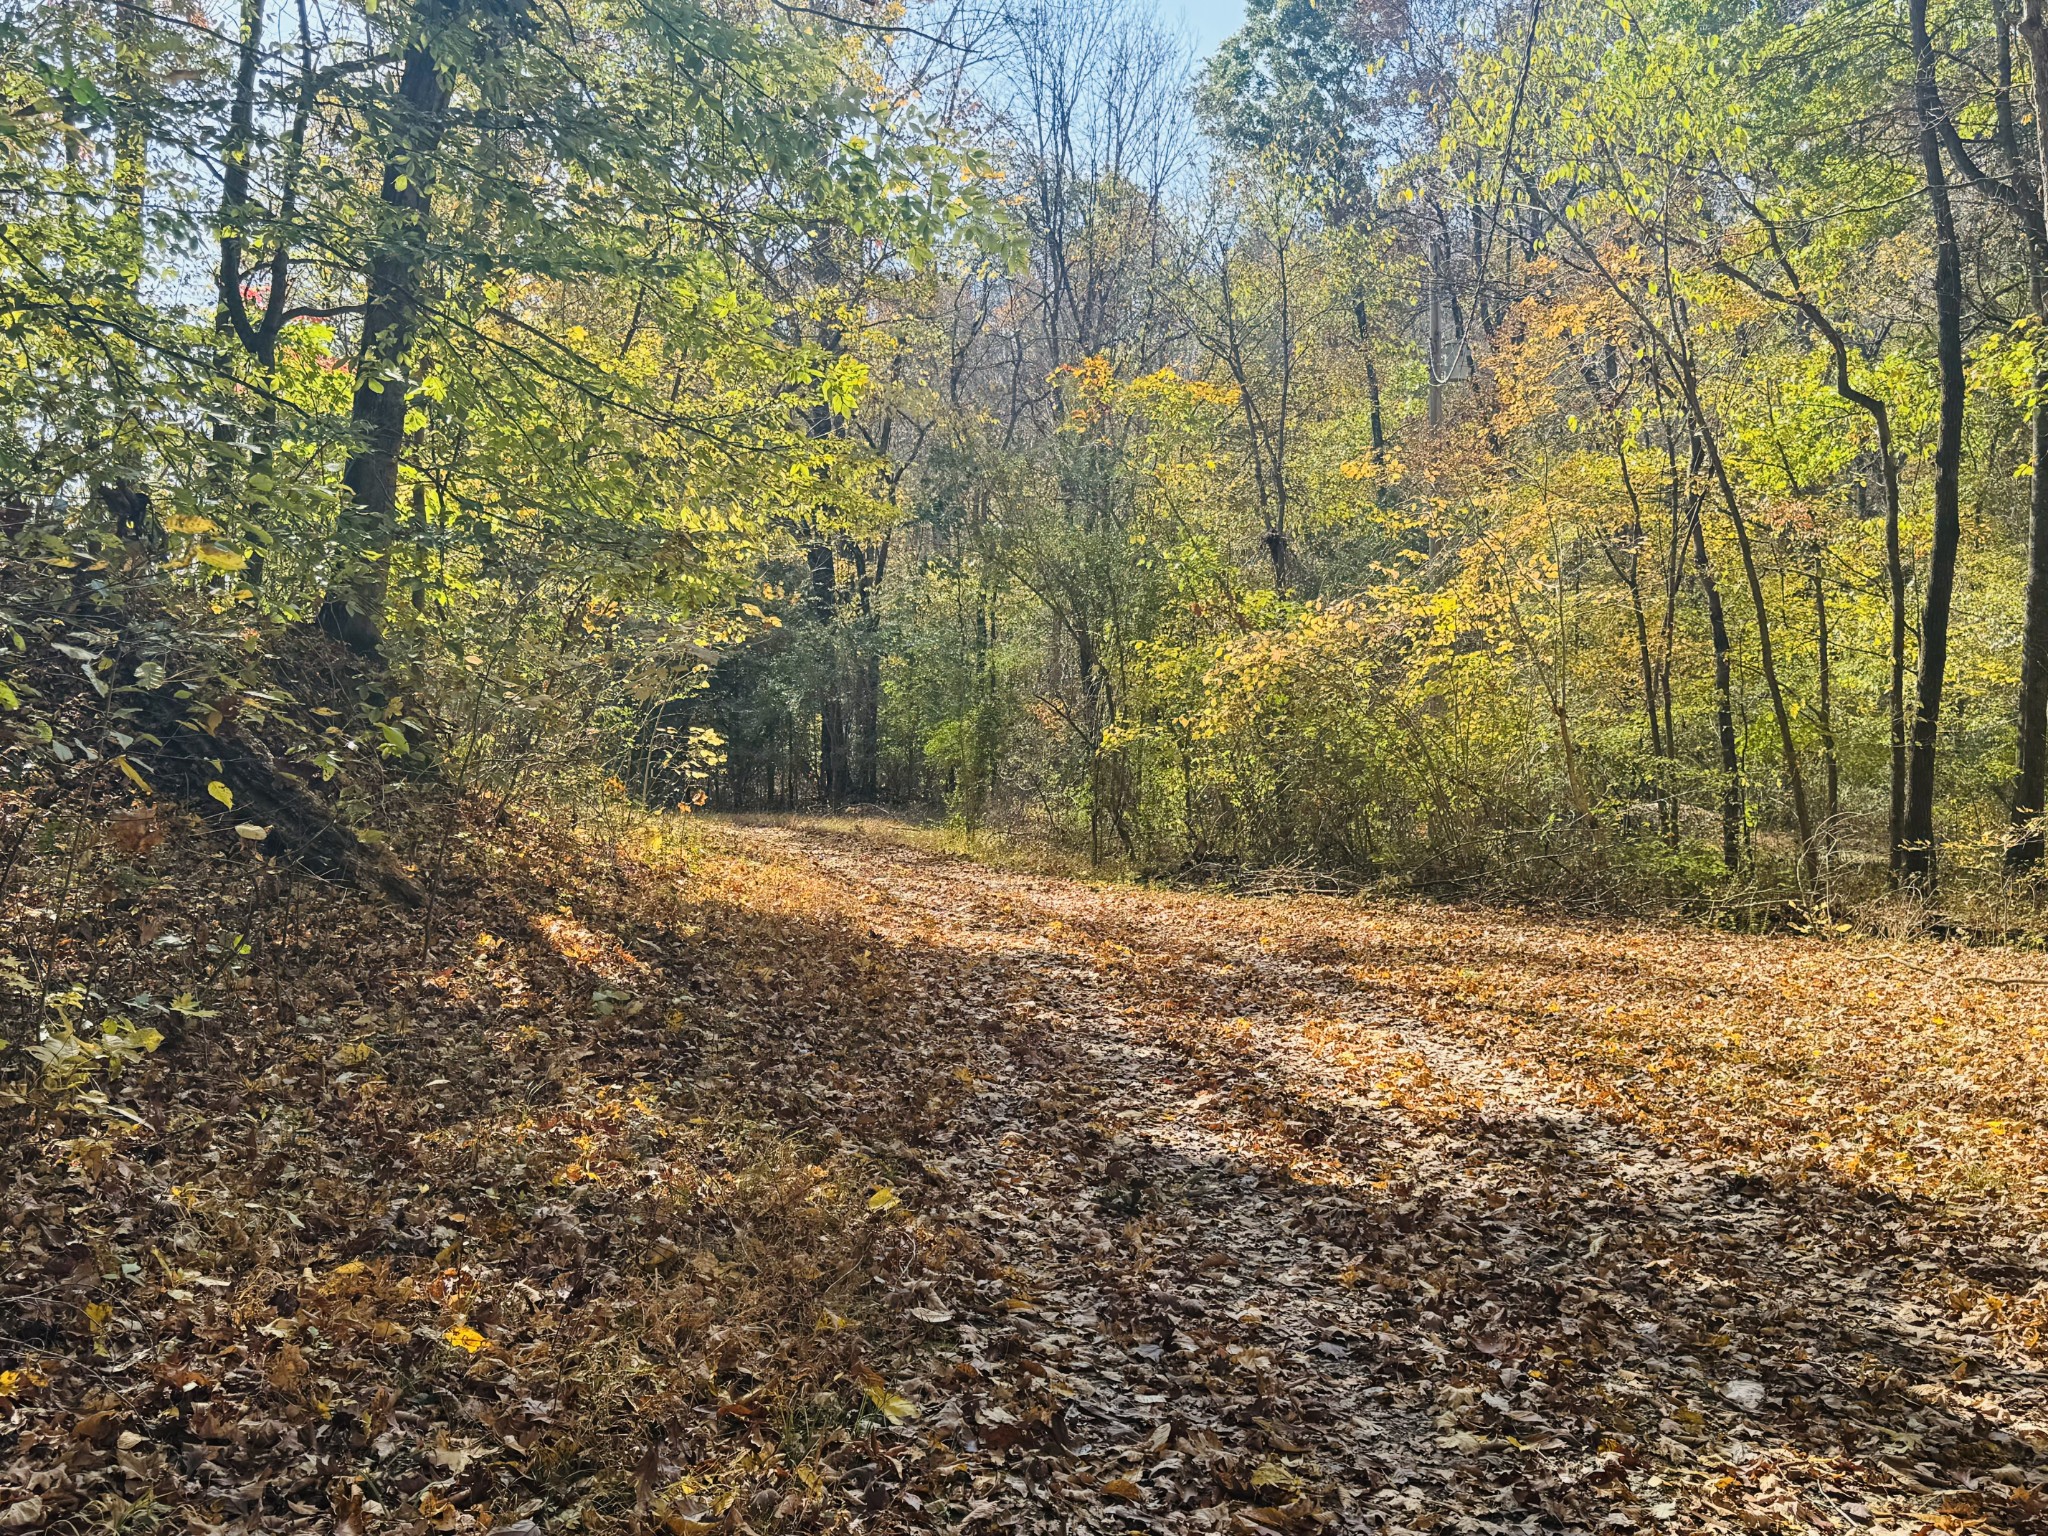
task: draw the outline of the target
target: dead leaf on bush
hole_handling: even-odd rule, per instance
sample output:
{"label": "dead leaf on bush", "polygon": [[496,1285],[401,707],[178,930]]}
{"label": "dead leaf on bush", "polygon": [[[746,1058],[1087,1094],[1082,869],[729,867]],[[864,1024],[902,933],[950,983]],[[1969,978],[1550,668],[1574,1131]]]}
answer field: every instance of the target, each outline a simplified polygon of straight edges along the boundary
{"label": "dead leaf on bush", "polygon": [[166,835],[156,806],[131,805],[117,810],[110,816],[108,824],[109,834],[115,846],[130,857],[138,857],[161,845]]}

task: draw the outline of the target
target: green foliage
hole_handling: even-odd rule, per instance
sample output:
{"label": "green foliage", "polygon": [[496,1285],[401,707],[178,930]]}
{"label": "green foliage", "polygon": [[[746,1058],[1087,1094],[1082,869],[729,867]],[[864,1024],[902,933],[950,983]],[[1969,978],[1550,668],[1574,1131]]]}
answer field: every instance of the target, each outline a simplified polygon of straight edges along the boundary
{"label": "green foliage", "polygon": [[[1884,884],[1894,708],[1891,569],[1872,399],[1886,411],[1899,466],[1904,688],[1914,687],[1936,421],[1927,206],[1909,130],[1911,60],[1895,27],[1849,6],[1799,13],[1564,8],[1462,15],[1260,4],[1202,72],[1199,110],[1220,154],[1200,205],[1139,196],[1148,151],[1096,124],[1143,111],[1116,69],[1146,50],[1084,28],[1101,57],[1030,77],[1009,174],[1028,213],[1028,262],[999,290],[961,278],[909,295],[887,363],[898,392],[852,412],[854,429],[894,422],[895,553],[865,628],[831,605],[791,613],[840,637],[781,683],[779,802],[831,799],[831,701],[874,658],[873,780],[896,796],[1014,820],[1148,864],[1306,862],[1410,879],[1535,881],[1567,867],[1610,895],[1719,897],[1735,889],[1874,891]],[[1938,736],[1940,816],[1952,871],[1985,868],[2005,843],[2035,366],[2031,298],[1991,252],[2026,260],[2019,229],[1992,199],[1966,209],[1978,265],[1960,583]],[[1989,14],[1950,14],[1940,85],[1959,132],[2020,196],[2035,184],[2024,55],[2004,55]],[[1807,873],[1788,791],[1796,768],[1811,801]],[[848,543],[827,547],[837,591],[852,591]],[[2005,107],[1983,82],[2014,78]]]}
{"label": "green foliage", "polygon": [[[1166,46],[1132,19],[1058,0],[1003,13],[1011,64],[936,69],[924,31],[848,26],[809,11],[664,0],[402,0],[316,18],[246,0],[234,30],[83,0],[10,13],[4,34],[0,484],[11,540],[0,727],[22,772],[96,763],[137,780],[165,698],[203,736],[263,695],[278,636],[309,620],[356,651],[343,708],[274,687],[288,757],[361,824],[386,774],[518,788],[533,760],[653,802],[938,804],[971,822],[1012,818],[1138,863],[1307,861],[1377,874],[1464,881],[1547,860],[1638,872],[1648,888],[1875,888],[1884,878],[1894,727],[1918,663],[1939,391],[1911,52],[1890,20],[1840,5],[1792,14],[1684,6],[1459,13],[1264,0],[1201,72],[1195,112],[1215,152],[1203,176]],[[2039,182],[2019,35],[1970,8],[1939,15],[1938,100],[1971,263],[1965,531],[1934,751],[1951,865],[1991,862],[2008,839],[2041,314],[2023,213]],[[1878,417],[1895,447],[1899,573],[1895,592]],[[49,684],[75,676],[105,718],[65,714]]]}
{"label": "green foliage", "polygon": [[[923,113],[896,76],[885,39],[808,14],[670,0],[583,0],[564,8],[501,0],[411,0],[310,13],[268,0],[176,20],[136,6],[64,0],[8,13],[0,29],[0,280],[0,476],[7,629],[24,671],[4,682],[10,771],[118,759],[141,794],[152,788],[123,749],[136,690],[171,699],[202,733],[220,727],[219,698],[257,698],[265,637],[347,600],[377,644],[349,710],[319,724],[279,694],[319,782],[333,783],[357,756],[465,771],[468,757],[572,736],[606,761],[632,739],[647,676],[685,648],[765,632],[769,616],[738,601],[802,519],[871,517],[875,454],[814,424],[852,415],[872,388],[856,274],[836,275],[831,253],[850,248],[891,284],[1005,244],[987,156]],[[27,680],[49,648],[68,648],[110,710],[82,736]],[[605,708],[628,711],[622,733],[585,726]],[[370,489],[380,455],[389,477],[388,512]]]}

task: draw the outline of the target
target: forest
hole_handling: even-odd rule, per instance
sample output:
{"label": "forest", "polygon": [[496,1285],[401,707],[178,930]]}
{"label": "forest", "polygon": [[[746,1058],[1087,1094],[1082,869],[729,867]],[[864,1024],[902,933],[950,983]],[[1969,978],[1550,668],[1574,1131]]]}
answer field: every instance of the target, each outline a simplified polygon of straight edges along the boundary
{"label": "forest", "polygon": [[[2039,868],[2048,737],[2048,418],[2037,351],[2048,249],[2037,91],[2048,41],[2030,9],[1471,7],[1263,4],[1206,60],[1143,12],[1067,1],[887,14],[784,6],[435,4],[213,10],[17,0],[9,23],[4,335],[10,634],[36,634],[39,583],[141,591],[166,614],[164,677],[247,666],[227,631],[319,632],[360,661],[353,719],[307,732],[294,757],[352,796],[348,761],[442,752],[495,791],[596,772],[643,802],[748,810],[883,807],[1020,831],[1146,872],[1299,868],[1432,888],[1574,891],[1597,905],[1828,910],[1953,885],[2001,894]],[[41,718],[26,676],[8,684],[17,758],[106,750]]]}
{"label": "forest", "polygon": [[585,1536],[1226,1533],[1230,1536],[2022,1536],[2048,1521],[2048,17],[2041,0],[1252,0],[1201,48],[1145,0],[0,0],[0,1536]]}
{"label": "forest", "polygon": [[1575,888],[1610,902],[1776,897],[1834,906],[1886,890],[2028,877],[2040,864],[2048,673],[2040,373],[2043,25],[2031,11],[1953,8],[1317,7],[1255,6],[1245,28],[1192,70],[1129,16],[1036,12],[999,21],[996,57],[1023,61],[983,101],[1009,138],[993,148],[1018,250],[1007,266],[866,293],[868,399],[831,429],[869,462],[858,513],[803,529],[776,576],[784,629],[719,661],[702,695],[670,706],[677,728],[717,732],[708,792],[731,807],[942,803],[956,818],[1016,823],[1146,870],[1291,865],[1447,887]]}

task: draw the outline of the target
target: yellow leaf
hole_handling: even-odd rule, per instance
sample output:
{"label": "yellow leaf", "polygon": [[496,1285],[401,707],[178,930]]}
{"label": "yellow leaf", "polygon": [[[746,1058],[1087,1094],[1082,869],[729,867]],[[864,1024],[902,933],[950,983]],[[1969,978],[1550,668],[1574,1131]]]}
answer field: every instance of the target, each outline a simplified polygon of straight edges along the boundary
{"label": "yellow leaf", "polygon": [[444,1332],[444,1339],[450,1344],[473,1354],[487,1347],[489,1343],[488,1339],[476,1330],[464,1324]]}
{"label": "yellow leaf", "polygon": [[1250,1484],[1253,1488],[1277,1487],[1287,1489],[1298,1489],[1301,1485],[1300,1479],[1291,1471],[1279,1463],[1267,1462],[1256,1469],[1251,1475]]}
{"label": "yellow leaf", "polygon": [[232,810],[234,803],[233,791],[219,780],[213,780],[206,785],[207,794],[226,808]]}
{"label": "yellow leaf", "polygon": [[1139,1484],[1128,1478],[1119,1477],[1101,1485],[1101,1491],[1107,1495],[1135,1502],[1141,1502],[1145,1496]]}
{"label": "yellow leaf", "polygon": [[153,793],[152,787],[127,758],[124,753],[114,759],[116,765],[124,775],[145,793]]}
{"label": "yellow leaf", "polygon": [[866,1386],[866,1394],[873,1406],[892,1424],[899,1424],[916,1417],[918,1410],[912,1402],[877,1382]]}
{"label": "yellow leaf", "polygon": [[243,554],[212,543],[201,543],[194,546],[193,554],[201,563],[218,570],[230,572],[240,571],[247,566],[247,558]]}
{"label": "yellow leaf", "polygon": [[107,1337],[114,1310],[110,1303],[88,1303],[84,1310],[91,1334],[94,1353],[102,1355],[107,1353]]}
{"label": "yellow leaf", "polygon": [[881,1186],[870,1196],[866,1207],[871,1211],[886,1211],[894,1208],[900,1204],[900,1198],[891,1186]]}

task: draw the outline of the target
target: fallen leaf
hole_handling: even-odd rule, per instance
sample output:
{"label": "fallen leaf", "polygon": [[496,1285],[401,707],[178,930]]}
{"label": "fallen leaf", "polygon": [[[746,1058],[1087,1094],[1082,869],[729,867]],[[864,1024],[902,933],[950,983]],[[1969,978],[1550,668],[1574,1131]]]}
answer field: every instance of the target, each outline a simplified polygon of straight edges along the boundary
{"label": "fallen leaf", "polygon": [[892,1424],[899,1424],[916,1417],[918,1413],[916,1405],[906,1398],[877,1383],[869,1383],[865,1389],[866,1395],[875,1408]]}

